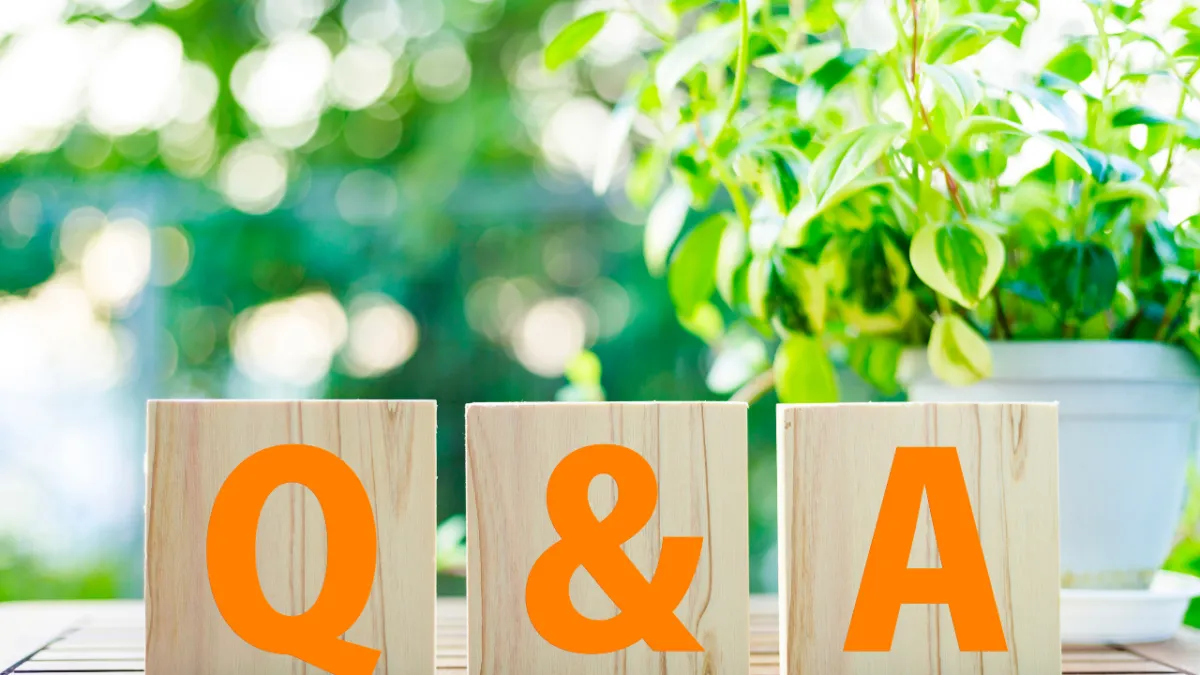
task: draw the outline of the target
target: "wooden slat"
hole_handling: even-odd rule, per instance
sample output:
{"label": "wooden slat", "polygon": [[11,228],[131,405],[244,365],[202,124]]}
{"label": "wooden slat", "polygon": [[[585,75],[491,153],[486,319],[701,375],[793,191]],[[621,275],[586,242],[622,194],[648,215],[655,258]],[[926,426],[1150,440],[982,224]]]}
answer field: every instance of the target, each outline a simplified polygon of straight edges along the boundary
{"label": "wooden slat", "polygon": [[[1200,633],[1185,628],[1175,639],[1154,645],[1118,646],[1067,646],[1062,649],[1064,675],[1115,675],[1160,674],[1197,675],[1200,671],[1196,666],[1200,657]],[[141,658],[133,656],[130,650],[140,650],[139,631],[98,631],[81,629],[70,633],[37,655],[18,672],[26,672],[47,662],[88,661],[90,666],[117,665],[121,667],[134,666],[132,671],[92,671],[141,673]],[[463,598],[443,598],[438,600],[436,671],[438,675],[467,675],[466,643],[467,625],[466,604]],[[777,620],[777,599],[773,596],[751,596],[751,649],[749,674],[754,675],[779,675]],[[124,622],[123,628],[139,628]],[[78,647],[86,641],[87,649]],[[531,672],[525,675],[542,675]]]}
{"label": "wooden slat", "polygon": [[1171,640],[1165,642],[1142,645],[1129,645],[1129,650],[1144,657],[1173,667],[1188,673],[1200,673],[1200,632],[1188,628],[1178,634]]}

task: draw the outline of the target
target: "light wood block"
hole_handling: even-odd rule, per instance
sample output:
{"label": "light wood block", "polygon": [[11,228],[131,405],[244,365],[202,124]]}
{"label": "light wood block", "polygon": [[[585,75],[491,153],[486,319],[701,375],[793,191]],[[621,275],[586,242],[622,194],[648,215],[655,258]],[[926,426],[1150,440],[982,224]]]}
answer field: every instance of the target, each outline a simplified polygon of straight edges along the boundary
{"label": "light wood block", "polygon": [[[1012,674],[1037,675],[1060,672],[1057,408],[1054,404],[923,404],[909,403],[778,407],[778,472],[782,672],[833,675]],[[1008,652],[961,652],[947,605],[903,605],[890,652],[845,652],[843,648],[897,447],[953,446],[957,449],[1007,645]],[[924,497],[908,567],[940,567],[937,545]]]}
{"label": "light wood block", "polygon": [[[205,401],[155,401],[148,407],[146,616],[147,620],[147,672],[151,675],[305,675],[323,672],[290,656],[272,654],[248,645],[225,623],[214,602],[206,571],[206,534],[213,502],[227,475],[246,458],[264,448],[284,444],[311,444],[337,455],[353,469],[364,486],[374,510],[378,541],[376,574],[368,605],[344,639],[382,652],[374,673],[394,675],[429,675],[434,672],[436,494],[436,405],[431,401],[321,401],[289,402]],[[290,484],[277,488],[266,502],[258,525],[257,562],[260,582],[267,599],[279,613],[294,615],[309,609],[322,589],[326,558],[324,517],[316,497],[302,485]]]}
{"label": "light wood block", "polygon": [[[521,675],[570,673],[574,675],[675,675],[700,674],[747,675],[749,667],[747,412],[745,404],[711,403],[629,403],[621,404],[518,404],[472,405],[467,408],[469,669],[470,675]],[[526,581],[536,559],[559,539],[547,512],[547,486],[552,470],[571,452],[592,444],[619,444],[635,450],[654,468],[660,493],[657,509],[649,524],[623,545],[623,550],[647,579],[656,567],[663,536],[703,536],[699,567],[675,614],[702,645],[704,652],[653,652],[643,641],[615,653],[588,655],[569,653],[546,642],[531,624],[525,604]],[[586,571],[577,570],[571,581],[571,600],[583,615],[598,620],[616,615],[616,607]],[[591,482],[589,497],[593,512],[602,519],[619,498],[613,479],[602,475]]]}

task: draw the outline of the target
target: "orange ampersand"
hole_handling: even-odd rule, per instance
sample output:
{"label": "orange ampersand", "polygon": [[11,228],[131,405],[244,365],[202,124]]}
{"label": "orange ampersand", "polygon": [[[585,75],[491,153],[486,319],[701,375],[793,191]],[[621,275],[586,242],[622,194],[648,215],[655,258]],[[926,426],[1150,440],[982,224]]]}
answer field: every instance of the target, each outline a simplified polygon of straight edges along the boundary
{"label": "orange ampersand", "polygon": [[[648,582],[620,547],[644,527],[653,515],[658,499],[658,485],[652,468],[642,456],[625,446],[602,444],[579,448],[561,461],[550,476],[547,492],[547,505],[551,523],[561,538],[541,555],[531,569],[526,586],[526,606],[532,625],[547,642],[565,651],[582,654],[602,654],[626,649],[642,639],[653,651],[704,651],[702,646],[673,612],[687,591],[699,565],[703,537],[663,537],[657,568]],[[571,602],[569,588],[572,575],[582,565],[620,610],[616,616],[601,621],[581,615]],[[599,521],[589,506],[588,493],[591,481],[600,474],[610,475],[617,484],[618,498],[609,516]]]}

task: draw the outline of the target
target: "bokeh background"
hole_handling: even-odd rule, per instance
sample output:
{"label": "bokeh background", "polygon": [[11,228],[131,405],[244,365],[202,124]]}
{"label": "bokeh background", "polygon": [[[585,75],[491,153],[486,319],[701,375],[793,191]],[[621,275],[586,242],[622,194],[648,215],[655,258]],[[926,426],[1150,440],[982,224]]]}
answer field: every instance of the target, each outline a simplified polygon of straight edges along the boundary
{"label": "bokeh background", "polygon": [[[664,283],[649,277],[642,259],[641,226],[648,214],[619,189],[599,198],[590,189],[597,170],[626,173],[630,148],[605,139],[610,109],[653,40],[630,14],[615,14],[579,63],[550,74],[542,64],[541,46],[566,22],[603,5],[586,0],[0,0],[0,599],[138,596],[142,593],[144,406],[147,397],[433,398],[439,401],[439,520],[464,511],[463,406],[472,401],[723,399],[767,358],[765,354],[717,355],[678,326]],[[751,545],[753,590],[775,589],[774,399],[767,397],[751,408]],[[1051,54],[1056,42],[1091,26],[1080,0],[1043,2],[1036,48]],[[1199,571],[1200,545],[1185,537],[1171,565]],[[853,400],[879,397],[847,373],[842,393]],[[645,17],[665,11],[650,0],[637,4]],[[462,588],[446,576],[444,592]]]}

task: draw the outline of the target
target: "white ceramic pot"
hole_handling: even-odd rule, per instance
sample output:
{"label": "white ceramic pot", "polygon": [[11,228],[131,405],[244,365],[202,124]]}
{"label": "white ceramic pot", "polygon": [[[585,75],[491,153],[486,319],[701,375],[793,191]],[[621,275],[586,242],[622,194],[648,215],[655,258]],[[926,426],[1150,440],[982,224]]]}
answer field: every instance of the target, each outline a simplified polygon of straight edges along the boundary
{"label": "white ceramic pot", "polygon": [[923,350],[908,351],[901,362],[901,379],[906,383],[910,400],[928,402],[1059,402],[1061,583],[1067,588],[1146,588],[1169,554],[1186,498],[1186,474],[1195,450],[1200,419],[1200,363],[1184,349],[1151,342],[1091,341],[992,343],[994,366],[992,378],[967,387],[954,387],[939,380],[931,373]]}

